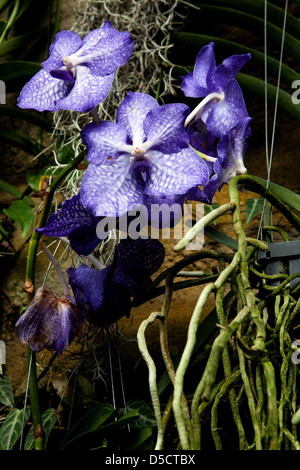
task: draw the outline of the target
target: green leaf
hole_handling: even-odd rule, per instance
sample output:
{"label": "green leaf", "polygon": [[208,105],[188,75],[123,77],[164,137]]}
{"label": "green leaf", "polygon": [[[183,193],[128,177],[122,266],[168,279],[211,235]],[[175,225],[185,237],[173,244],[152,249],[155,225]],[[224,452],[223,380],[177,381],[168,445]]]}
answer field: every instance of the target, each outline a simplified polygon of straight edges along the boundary
{"label": "green leaf", "polygon": [[0,64],[0,79],[6,82],[13,80],[18,80],[22,79],[26,80],[31,78],[34,75],[41,69],[41,65],[37,63],[28,61],[11,61]]}
{"label": "green leaf", "polygon": [[[239,11],[232,8],[217,6],[209,4],[199,3],[201,7],[201,16],[204,22],[207,16],[213,17],[216,22],[225,23],[228,25],[235,25],[243,29],[250,31],[263,37],[264,31],[264,19],[246,12]],[[288,54],[300,63],[300,41],[292,35],[286,32],[284,46],[286,54]],[[279,46],[281,45],[282,37],[282,27],[277,26],[267,21],[268,39]]]}
{"label": "green leaf", "polygon": [[15,107],[11,107],[4,105],[0,105],[0,115],[8,116],[17,119],[23,120],[35,125],[48,132],[52,132],[52,123],[48,120],[42,117],[41,115],[34,112],[21,109]]}
{"label": "green leaf", "polygon": [[[0,221],[0,240],[1,242],[3,238],[4,240],[9,241],[9,234],[5,229],[2,223]],[[1,371],[0,373],[1,375]]]}
{"label": "green leaf", "polygon": [[12,0],[0,0],[0,11],[1,11],[8,6],[6,5],[12,2]]}
{"label": "green leaf", "polygon": [[82,417],[74,426],[68,433],[61,443],[58,449],[64,449],[68,445],[74,440],[91,431],[97,429],[105,422],[114,415],[115,411],[111,404],[101,404],[93,408]]}
{"label": "green leaf", "polygon": [[13,52],[20,48],[24,48],[24,44],[29,45],[33,40],[37,41],[42,39],[41,38],[47,31],[46,27],[39,27],[28,32],[24,34],[12,37],[13,38],[8,39],[1,44],[0,45],[0,56],[2,56]]}
{"label": "green leaf", "polygon": [[204,234],[209,237],[222,244],[234,250],[235,251],[237,251],[238,247],[238,241],[234,239],[217,229],[211,226],[206,226],[204,230]]}
{"label": "green leaf", "polygon": [[82,448],[92,448],[94,439],[98,440],[102,436],[117,430],[124,427],[128,424],[132,423],[132,422],[137,420],[139,416],[137,410],[132,410],[117,420],[104,425],[100,426],[95,429],[79,434],[65,444],[64,445],[63,449],[72,445],[77,444]]}
{"label": "green leaf", "polygon": [[14,403],[13,389],[10,380],[4,376],[0,376],[0,403],[8,407],[12,407]]}
{"label": "green leaf", "polygon": [[[272,182],[269,182],[268,185],[268,189],[273,193],[284,203],[293,209],[300,211],[300,196],[294,192],[280,185],[276,184]],[[260,178],[256,176],[251,175],[252,178],[255,179],[260,183],[266,187],[267,183],[265,179]]]}
{"label": "green leaf", "polygon": [[[57,420],[57,417],[55,413],[55,409],[49,408],[41,415],[42,424],[44,439],[44,446],[45,450],[46,448],[50,433],[53,427]],[[26,438],[24,445],[24,450],[32,450],[34,447],[34,427],[32,426],[29,431]]]}
{"label": "green leaf", "polygon": [[131,430],[126,443],[122,443],[122,450],[152,450],[154,446],[153,442],[150,438],[152,434],[153,430],[151,426],[147,427],[144,427],[140,429],[133,429],[131,424]]}
{"label": "green leaf", "polygon": [[57,141],[56,145],[56,149],[57,159],[60,164],[69,164],[74,158],[74,151],[72,147],[72,143],[71,143],[64,145],[59,141]]}
{"label": "green leaf", "polygon": [[35,192],[39,191],[42,178],[47,175],[47,171],[49,171],[50,166],[47,166],[40,169],[36,172],[29,170],[27,172],[27,180],[28,184],[34,192]]}
{"label": "green leaf", "polygon": [[[250,13],[261,18],[264,18],[264,14],[265,0],[243,0],[242,2],[239,0],[218,0],[218,3],[226,4],[231,7],[240,10]],[[278,27],[282,28],[284,17],[284,13],[283,9],[277,6],[270,2],[267,2],[267,14],[268,22],[278,26]],[[291,14],[287,12],[286,19],[286,31],[296,37],[300,38],[299,24],[299,20]]]}
{"label": "green leaf", "polygon": [[139,418],[139,414],[137,410],[131,410],[125,415],[120,418],[116,421],[110,422],[112,423],[105,424],[94,431],[92,432],[99,432],[99,434],[110,432],[114,431],[123,427],[135,421]]}
{"label": "green leaf", "polygon": [[[218,203],[215,202],[210,205],[204,205],[204,209],[206,214],[207,214],[213,211],[214,209],[219,207],[219,203]],[[214,225],[217,225],[217,220],[219,219],[215,219],[214,221]]]}
{"label": "green leaf", "polygon": [[[265,98],[265,84],[264,80],[248,75],[242,73],[238,73],[236,78],[242,89],[246,89],[251,93],[263,99]],[[287,92],[279,88],[278,97],[278,106],[287,112],[293,117],[299,121],[300,121],[300,108],[292,102],[291,95]],[[267,85],[267,96],[268,102],[274,104],[276,98],[277,92],[277,87],[269,83]]]}
{"label": "green leaf", "polygon": [[17,441],[21,435],[23,423],[26,423],[30,415],[30,408],[28,405],[25,410],[25,417],[24,414],[24,410],[20,410],[14,407],[7,415],[5,420],[0,429],[0,448],[3,450],[12,450]]}
{"label": "green leaf", "polygon": [[23,199],[22,196],[23,196],[22,192],[8,183],[3,180],[0,180],[0,190],[4,191],[10,194],[18,199],[20,199],[22,198],[25,202],[31,206],[34,206],[34,202],[29,198],[26,195]]}
{"label": "green leaf", "polygon": [[18,132],[8,128],[0,127],[0,140],[1,140],[15,147],[18,147],[35,156],[40,154],[40,149],[35,142],[31,139]]}
{"label": "green leaf", "polygon": [[[156,427],[157,423],[153,412],[150,406],[144,401],[140,399],[133,399],[126,402],[127,408],[127,412],[137,410],[139,417],[131,426],[138,429],[146,427]],[[123,408],[122,411],[125,417],[125,411]]]}
{"label": "green leaf", "polygon": [[20,0],[15,0],[13,9],[12,9],[8,18],[8,20],[4,29],[1,34],[0,39],[0,43],[4,40],[5,36],[9,29],[10,28],[11,28],[14,23],[16,19],[20,4]]}
{"label": "green leaf", "polygon": [[255,198],[250,198],[246,200],[245,208],[246,220],[245,222],[247,226],[253,219],[263,208],[264,203],[264,199],[261,195],[261,197]]}
{"label": "green leaf", "polygon": [[7,22],[5,21],[0,21],[0,35],[2,35],[6,28]]}
{"label": "green leaf", "polygon": [[3,209],[3,213],[16,222],[21,228],[22,238],[24,238],[33,225],[34,219],[34,212],[32,208],[23,200],[17,200],[10,205],[8,209]]}

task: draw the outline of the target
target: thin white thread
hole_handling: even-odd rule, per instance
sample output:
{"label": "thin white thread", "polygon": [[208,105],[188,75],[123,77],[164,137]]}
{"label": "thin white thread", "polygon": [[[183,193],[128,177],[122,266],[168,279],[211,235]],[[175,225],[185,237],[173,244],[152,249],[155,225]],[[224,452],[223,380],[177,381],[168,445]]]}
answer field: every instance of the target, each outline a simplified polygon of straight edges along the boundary
{"label": "thin white thread", "polygon": [[22,426],[22,430],[20,438],[20,445],[19,450],[22,450],[23,442],[24,429],[25,421],[25,413],[27,404],[29,387],[30,375],[31,372],[32,358],[33,353],[31,349],[30,354],[30,358],[28,368],[28,374],[26,388],[24,403],[23,409]]}
{"label": "thin white thread", "polygon": [[[277,115],[280,84],[282,66],[284,45],[287,12],[288,6],[288,0],[285,1],[284,17],[282,31],[281,45],[280,54],[278,74],[276,90],[275,103],[273,122],[271,145],[271,149],[269,154],[268,133],[268,115],[267,92],[267,0],[265,0],[264,7],[264,60],[265,82],[265,141],[266,153],[267,175],[266,189],[270,188],[269,187],[273,157],[274,146]],[[266,198],[264,201],[259,227],[257,238],[262,238],[262,229],[263,221],[266,205]],[[273,240],[273,232],[271,236]],[[272,219],[272,212],[271,217]]]}

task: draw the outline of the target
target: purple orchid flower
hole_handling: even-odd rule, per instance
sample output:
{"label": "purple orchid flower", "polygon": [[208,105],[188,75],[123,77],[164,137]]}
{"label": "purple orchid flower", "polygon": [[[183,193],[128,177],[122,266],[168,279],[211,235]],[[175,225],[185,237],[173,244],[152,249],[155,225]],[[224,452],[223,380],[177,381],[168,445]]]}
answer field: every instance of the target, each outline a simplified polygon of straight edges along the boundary
{"label": "purple orchid flower", "polygon": [[128,61],[133,50],[134,43],[128,32],[120,32],[113,28],[108,20],[101,28],[93,30],[82,39],[78,34],[72,31],[62,31],[57,34],[49,50],[49,58],[42,65],[42,69],[25,85],[20,94],[18,101],[18,107],[54,112],[61,109],[73,110],[85,113],[93,109],[106,98],[110,90],[114,77],[114,72]]}
{"label": "purple orchid flower", "polygon": [[34,297],[25,313],[21,315],[16,324],[16,333],[21,342],[29,346],[33,351],[38,352],[44,349],[55,350],[59,356],[64,350],[67,349],[79,331],[79,329],[85,317],[83,308],[78,308],[73,298],[67,296],[63,298],[58,297],[56,294],[46,287],[42,287],[37,289]]}
{"label": "purple orchid flower", "polygon": [[101,240],[97,236],[96,229],[101,217],[96,217],[84,208],[80,201],[80,194],[77,194],[70,199],[63,202],[62,207],[59,211],[50,215],[44,228],[36,228],[37,231],[47,236],[60,238],[65,237],[69,238],[69,241],[72,249],[80,255],[87,255],[92,253]]}
{"label": "purple orchid flower", "polygon": [[163,245],[156,239],[141,239],[134,240],[127,238],[121,240],[115,251],[114,258],[112,264],[101,270],[96,270],[86,265],[81,265],[77,268],[69,268],[67,272],[69,276],[69,282],[72,287],[77,304],[84,308],[88,308],[87,317],[95,324],[101,326],[109,325],[124,316],[129,316],[131,307],[131,298],[146,292],[151,287],[152,283],[150,276],[159,269],[164,260],[165,252]]}
{"label": "purple orchid flower", "polygon": [[234,127],[241,118],[249,117],[241,89],[235,77],[244,64],[250,59],[251,54],[234,55],[224,60],[222,64],[217,67],[214,52],[214,43],[210,43],[202,48],[197,57],[193,72],[188,73],[183,79],[182,85],[182,89],[186,97],[204,98],[191,114],[189,117],[189,123],[193,118],[197,119],[201,117],[202,121],[206,124],[208,131],[217,137],[221,137]]}
{"label": "purple orchid flower", "polygon": [[240,120],[233,129],[232,129],[220,139],[216,147],[217,151],[217,157],[213,165],[213,172],[209,181],[202,190],[195,188],[190,191],[189,196],[195,200],[202,201],[206,203],[211,204],[216,191],[221,189],[224,184],[228,183],[231,179],[237,175],[246,173],[247,171],[244,165],[244,157],[247,147],[246,139],[251,136],[250,124],[252,120],[249,116]]}
{"label": "purple orchid flower", "polygon": [[96,216],[118,217],[131,210],[135,210],[150,197],[167,200],[169,203],[179,195],[184,195],[190,188],[206,183],[208,178],[208,171],[206,165],[189,146],[189,139],[188,134],[184,127],[184,122],[189,112],[189,108],[183,104],[168,104],[160,106],[154,98],[146,94],[129,92],[119,108],[116,123],[105,121],[87,124],[81,132],[83,142],[87,148],[87,157],[89,164],[82,181],[81,190],[81,201],[84,207]]}

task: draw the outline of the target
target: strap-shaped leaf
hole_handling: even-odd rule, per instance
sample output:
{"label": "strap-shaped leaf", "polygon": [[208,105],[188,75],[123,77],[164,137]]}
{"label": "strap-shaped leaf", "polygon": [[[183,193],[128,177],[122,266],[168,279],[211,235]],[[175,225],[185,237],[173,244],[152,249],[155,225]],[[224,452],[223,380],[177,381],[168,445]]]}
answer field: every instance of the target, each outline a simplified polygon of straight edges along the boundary
{"label": "strap-shaped leaf", "polygon": [[[277,184],[270,181],[268,184],[268,189],[274,193],[280,200],[291,208],[300,211],[300,195],[299,195],[292,191],[282,186]],[[251,175],[252,178],[257,180],[260,183],[266,187],[268,181],[264,179],[256,176]]]}
{"label": "strap-shaped leaf", "polygon": [[4,41],[0,46],[0,56],[2,56],[13,52],[19,49],[24,48],[24,44],[29,44],[33,41],[39,40],[45,35],[47,31],[46,27],[39,27],[21,35],[15,36]]}
{"label": "strap-shaped leaf", "polygon": [[[241,73],[239,73],[236,78],[241,87],[261,98],[264,99],[265,95],[265,84],[264,80],[248,75]],[[279,88],[278,97],[278,106],[287,112],[293,117],[299,121],[300,121],[300,107],[292,103],[291,95],[285,91]],[[270,103],[274,104],[277,92],[277,87],[269,83],[267,85],[267,98]]]}
{"label": "strap-shaped leaf", "polygon": [[114,414],[115,410],[111,404],[101,404],[93,408],[82,417],[74,426],[68,433],[61,443],[59,447],[61,449],[63,449],[71,443],[71,441],[76,440],[83,435],[97,429],[104,423]]}
{"label": "strap-shaped leaf", "polygon": [[[264,19],[265,0],[218,0],[218,3],[224,4],[232,8],[246,12]],[[267,16],[268,22],[282,28],[284,17],[284,10],[276,5],[269,1],[267,4]],[[300,39],[299,20],[290,13],[287,13],[286,20],[286,31],[292,35]]]}
{"label": "strap-shaped leaf", "polygon": [[[214,18],[214,20],[227,25],[235,25],[259,35],[263,37],[264,31],[264,20],[254,15],[230,8],[200,3],[201,9],[201,14],[204,22],[207,15]],[[300,63],[300,41],[295,37],[288,33],[285,33],[285,53],[295,58]],[[282,39],[282,27],[280,27],[268,22],[267,24],[268,36],[269,41],[280,46]]]}
{"label": "strap-shaped leaf", "polygon": [[52,124],[51,122],[35,112],[30,111],[4,105],[0,105],[0,116],[8,116],[17,119],[23,120],[40,127],[42,129],[51,132],[52,130]]}
{"label": "strap-shaped leaf", "polygon": [[31,139],[18,132],[8,128],[0,127],[0,140],[4,141],[13,146],[21,148],[27,152],[35,156],[40,153],[40,149],[35,142]]}
{"label": "strap-shaped leaf", "polygon": [[0,64],[0,78],[5,82],[12,80],[19,80],[23,79],[25,80],[29,79],[34,75],[41,69],[41,65],[37,63],[28,61],[11,61]]}

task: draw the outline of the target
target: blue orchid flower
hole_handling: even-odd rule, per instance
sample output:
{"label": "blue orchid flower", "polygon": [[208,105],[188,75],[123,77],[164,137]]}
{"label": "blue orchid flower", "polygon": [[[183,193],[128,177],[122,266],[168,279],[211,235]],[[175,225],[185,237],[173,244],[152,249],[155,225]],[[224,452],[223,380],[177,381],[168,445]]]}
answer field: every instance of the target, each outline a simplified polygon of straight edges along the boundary
{"label": "blue orchid flower", "polygon": [[165,252],[164,248],[160,241],[155,239],[141,239],[133,240],[129,238],[125,238],[120,241],[116,248],[112,264],[101,270],[96,270],[86,265],[81,265],[77,268],[69,268],[67,272],[69,276],[69,282],[73,290],[77,305],[82,309],[87,309],[87,318],[96,325],[103,326],[109,325],[124,316],[129,316],[131,308],[131,299],[144,293],[152,286],[151,275],[159,269],[164,260]]}
{"label": "blue orchid flower", "polygon": [[229,182],[235,176],[247,173],[247,170],[244,164],[244,157],[247,147],[246,139],[251,135],[250,123],[252,119],[249,117],[240,120],[234,128],[221,138],[217,146],[218,156],[213,166],[214,173],[209,182],[204,187],[203,191],[210,201],[211,201],[216,191],[221,189],[223,185]]}
{"label": "blue orchid flower", "polygon": [[134,43],[128,32],[120,32],[113,28],[108,20],[103,26],[88,33],[82,40],[78,34],[72,31],[62,31],[57,34],[49,50],[49,58],[42,65],[42,69],[25,85],[20,94],[18,101],[18,107],[54,112],[61,109],[73,110],[85,113],[92,110],[108,96],[114,77],[114,72],[128,61],[133,51]]}
{"label": "blue orchid flower", "polygon": [[219,138],[234,127],[241,118],[249,117],[241,89],[235,77],[244,64],[251,58],[250,52],[249,54],[234,55],[224,60],[222,64],[217,67],[214,52],[214,43],[210,43],[202,48],[197,56],[193,72],[188,73],[183,79],[181,87],[186,97],[203,98],[201,102],[189,116],[189,121],[196,120],[201,117],[202,121],[206,124],[208,131]]}
{"label": "blue orchid flower", "polygon": [[89,164],[82,181],[80,193],[82,205],[96,216],[118,217],[131,210],[135,210],[147,200],[154,198],[165,200],[170,204],[174,198],[178,199],[178,195],[184,195],[190,188],[206,183],[208,179],[208,171],[206,165],[189,146],[189,136],[184,126],[184,122],[189,112],[189,108],[183,104],[168,104],[160,106],[154,98],[146,94],[129,92],[119,108],[115,123],[106,121],[87,124],[81,132],[82,139],[87,148],[87,157]]}
{"label": "blue orchid flower", "polygon": [[80,194],[77,194],[70,199],[63,202],[60,210],[50,215],[48,219],[45,227],[35,229],[46,236],[61,238],[61,237],[68,237],[72,249],[80,255],[87,255],[93,252],[93,251],[101,241],[97,235],[97,226],[102,217],[96,217],[84,208],[80,201]]}
{"label": "blue orchid flower", "polygon": [[[250,125],[252,120],[249,116],[239,120],[235,127],[222,136],[210,149],[210,155],[217,155],[209,157],[205,153],[204,158],[212,158],[208,163],[211,172],[209,181],[205,184],[203,189],[197,188],[192,188],[186,197],[196,201],[201,201],[207,204],[211,204],[215,193],[222,188],[224,184],[228,183],[230,179],[238,175],[248,173],[244,163],[244,158],[247,147],[246,139],[251,136],[251,130]],[[207,137],[206,133],[201,132],[198,138],[195,135],[196,131],[194,126],[193,130],[194,138],[197,142],[196,144],[197,150],[201,153],[207,150]],[[196,124],[199,126],[199,119]]]}

